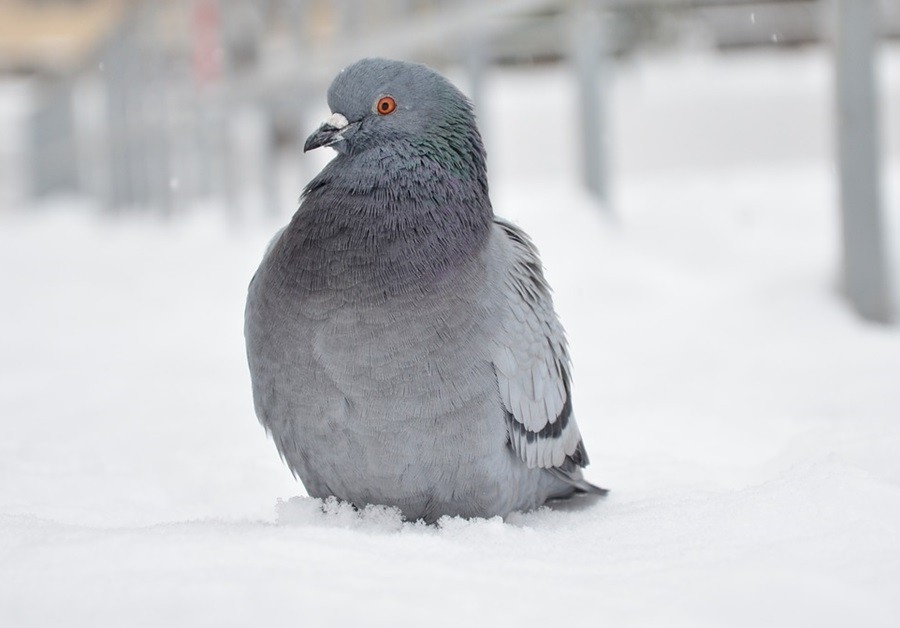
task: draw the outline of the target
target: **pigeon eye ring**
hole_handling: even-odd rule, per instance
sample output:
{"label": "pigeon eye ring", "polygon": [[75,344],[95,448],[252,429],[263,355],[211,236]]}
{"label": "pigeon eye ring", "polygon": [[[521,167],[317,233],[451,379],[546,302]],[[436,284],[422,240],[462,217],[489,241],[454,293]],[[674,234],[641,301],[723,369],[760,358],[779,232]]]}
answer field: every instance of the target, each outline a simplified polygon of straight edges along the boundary
{"label": "pigeon eye ring", "polygon": [[375,108],[377,113],[381,115],[388,115],[394,112],[397,106],[396,102],[393,97],[385,95],[378,99]]}

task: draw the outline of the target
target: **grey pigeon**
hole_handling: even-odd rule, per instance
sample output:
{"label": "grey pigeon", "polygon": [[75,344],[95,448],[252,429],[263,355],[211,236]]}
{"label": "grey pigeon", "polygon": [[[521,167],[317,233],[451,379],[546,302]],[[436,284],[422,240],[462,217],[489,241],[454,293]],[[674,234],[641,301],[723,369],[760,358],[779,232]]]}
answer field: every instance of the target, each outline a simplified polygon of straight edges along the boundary
{"label": "grey pigeon", "polygon": [[407,519],[432,522],[443,516],[488,517],[536,508],[551,499],[606,491],[583,480],[581,470],[589,461],[572,412],[569,354],[535,247],[523,230],[493,215],[486,175],[486,157],[469,100],[447,80],[426,66],[383,59],[363,59],[340,71],[327,92],[332,116],[307,139],[304,151],[329,145],[339,153],[305,188],[299,210],[271,243],[250,285],[245,317],[245,332],[256,413],[285,461],[313,498],[333,496],[361,507],[370,504],[396,505]]}

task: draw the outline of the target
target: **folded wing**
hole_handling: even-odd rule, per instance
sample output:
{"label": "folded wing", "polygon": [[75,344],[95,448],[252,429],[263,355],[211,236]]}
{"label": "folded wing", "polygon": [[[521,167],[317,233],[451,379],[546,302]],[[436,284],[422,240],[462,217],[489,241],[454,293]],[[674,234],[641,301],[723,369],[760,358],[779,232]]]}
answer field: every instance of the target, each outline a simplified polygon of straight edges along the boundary
{"label": "folded wing", "polygon": [[564,332],[554,310],[549,287],[544,278],[537,251],[528,236],[515,225],[495,218],[495,235],[506,239],[501,242],[510,254],[502,290],[506,308],[512,314],[505,317],[492,348],[493,362],[502,403],[506,414],[510,446],[529,467],[545,468],[576,485],[588,484],[581,479],[577,468],[588,465],[588,457],[572,412],[570,381],[570,363]]}

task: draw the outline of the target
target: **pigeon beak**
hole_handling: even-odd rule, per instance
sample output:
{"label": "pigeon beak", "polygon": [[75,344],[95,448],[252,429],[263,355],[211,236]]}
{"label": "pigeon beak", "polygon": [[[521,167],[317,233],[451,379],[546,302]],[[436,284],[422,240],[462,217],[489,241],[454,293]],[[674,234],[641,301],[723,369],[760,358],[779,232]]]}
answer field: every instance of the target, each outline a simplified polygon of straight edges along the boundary
{"label": "pigeon beak", "polygon": [[349,124],[345,116],[339,113],[333,113],[321,126],[306,139],[303,149],[304,153],[323,146],[330,146],[336,143],[344,140],[342,133]]}

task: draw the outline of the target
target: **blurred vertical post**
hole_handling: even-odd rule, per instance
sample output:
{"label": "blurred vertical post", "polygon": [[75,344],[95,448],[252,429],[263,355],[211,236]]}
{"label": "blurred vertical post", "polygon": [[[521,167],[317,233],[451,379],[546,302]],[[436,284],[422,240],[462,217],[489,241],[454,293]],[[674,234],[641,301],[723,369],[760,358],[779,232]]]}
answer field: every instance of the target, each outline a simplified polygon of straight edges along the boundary
{"label": "blurred vertical post", "polygon": [[[465,65],[469,81],[469,94],[478,115],[483,117],[484,111],[484,88],[488,61],[488,42],[484,32],[473,28],[471,33],[465,41]],[[469,0],[466,9],[477,9],[481,0]]]}
{"label": "blurred vertical post", "polygon": [[108,128],[108,148],[107,153],[110,173],[106,204],[109,209],[117,212],[134,205],[136,200],[136,187],[134,183],[132,163],[136,152],[134,133],[133,101],[137,75],[131,42],[137,27],[135,13],[129,13],[111,38],[106,48],[103,60],[106,88]]}
{"label": "blurred vertical post", "polygon": [[[292,32],[292,54],[298,59],[310,58],[313,54],[314,45],[318,43],[315,38],[316,28],[314,21],[315,2],[308,0],[288,0],[287,9]],[[299,105],[293,108],[294,114],[292,125],[293,146],[292,151],[295,156],[301,156],[305,137],[312,129],[317,121],[311,115],[310,104],[313,100],[308,83],[298,75],[285,96]],[[311,166],[306,159],[298,159],[297,167],[290,170],[291,181],[289,187],[293,190],[300,190],[305,182],[316,173],[310,170]],[[291,204],[296,203],[296,198],[291,196]]]}
{"label": "blurred vertical post", "polygon": [[887,265],[886,247],[881,204],[881,179],[875,77],[877,10],[876,0],[835,0],[835,42],[838,127],[837,131],[843,256],[843,286],[854,307],[863,318],[878,322],[891,322],[893,315]]}
{"label": "blurred vertical post", "polygon": [[[140,56],[141,74],[143,79],[142,108],[143,126],[145,133],[142,143],[146,158],[144,175],[147,181],[147,203],[165,216],[171,216],[173,209],[173,201],[172,190],[170,186],[171,176],[170,150],[167,125],[166,96],[170,83],[167,79],[164,58],[159,49],[160,43],[153,41],[143,44]],[[143,3],[139,9],[144,32],[152,32],[161,27],[164,7],[160,2]]]}
{"label": "blurred vertical post", "polygon": [[583,177],[589,191],[608,207],[610,197],[606,148],[606,128],[607,104],[606,100],[607,64],[607,32],[606,25],[597,0],[577,0],[572,16],[573,41],[572,55],[578,83],[579,105],[579,128],[582,150]]}
{"label": "blurred vertical post", "polygon": [[227,141],[226,87],[224,78],[221,4],[219,0],[191,0],[191,35],[193,78],[197,100],[196,104],[201,156],[200,165],[204,193],[223,202],[231,218],[235,218],[235,206],[232,195],[232,182],[228,172],[229,147]]}

